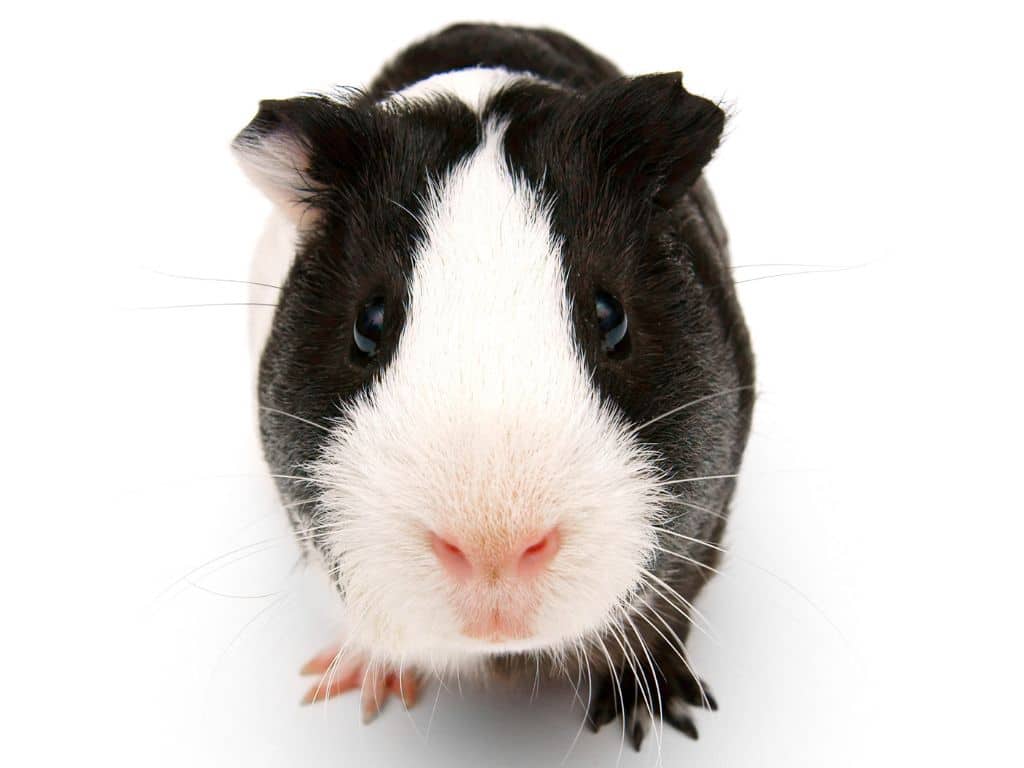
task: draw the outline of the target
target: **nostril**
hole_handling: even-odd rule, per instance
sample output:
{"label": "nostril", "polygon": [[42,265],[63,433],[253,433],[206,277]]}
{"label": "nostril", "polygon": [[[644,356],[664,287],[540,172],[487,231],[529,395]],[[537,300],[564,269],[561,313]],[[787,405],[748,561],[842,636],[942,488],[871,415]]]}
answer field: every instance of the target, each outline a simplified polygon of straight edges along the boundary
{"label": "nostril", "polygon": [[439,538],[440,544],[449,554],[457,557],[464,558],[464,553],[457,546],[446,540]]}
{"label": "nostril", "polygon": [[544,550],[548,545],[548,540],[546,536],[545,538],[528,547],[524,550],[523,555],[531,555],[536,554]]}
{"label": "nostril", "polygon": [[560,536],[557,528],[553,528],[539,538],[533,541],[524,548],[520,554],[518,564],[519,575],[526,576],[535,575],[544,569],[553,559],[560,547]]}
{"label": "nostril", "polygon": [[430,537],[432,548],[441,565],[452,575],[459,579],[467,578],[472,572],[472,566],[468,558],[459,546],[451,541],[431,532]]}

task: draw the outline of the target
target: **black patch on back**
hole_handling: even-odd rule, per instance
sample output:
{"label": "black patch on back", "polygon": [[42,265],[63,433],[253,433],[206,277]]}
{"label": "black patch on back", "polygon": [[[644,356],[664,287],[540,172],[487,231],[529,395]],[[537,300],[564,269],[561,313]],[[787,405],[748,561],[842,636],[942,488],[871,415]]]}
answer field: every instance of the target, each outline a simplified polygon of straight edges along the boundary
{"label": "black patch on back", "polygon": [[618,69],[610,62],[564,34],[552,30],[477,24],[457,24],[410,46],[389,63],[372,83],[367,93],[374,101],[435,74],[471,67],[502,67],[513,72],[528,72],[549,81],[574,89],[587,88],[621,75]]}

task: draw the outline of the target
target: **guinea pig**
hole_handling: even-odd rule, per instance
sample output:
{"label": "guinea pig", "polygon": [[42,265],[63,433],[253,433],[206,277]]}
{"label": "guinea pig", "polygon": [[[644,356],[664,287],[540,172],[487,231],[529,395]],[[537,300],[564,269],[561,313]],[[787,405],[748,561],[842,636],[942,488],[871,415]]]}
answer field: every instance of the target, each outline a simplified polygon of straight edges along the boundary
{"label": "guinea pig", "polygon": [[725,232],[702,172],[719,143],[726,116],[717,104],[686,91],[679,72],[626,77],[612,63],[564,35],[550,30],[461,24],[405,48],[367,87],[265,102],[232,144],[244,170],[275,206],[253,273],[281,287],[275,309],[257,308],[259,426],[265,456],[307,560],[323,570],[347,616],[346,638],[314,658],[302,671],[317,676],[307,702],[361,689],[364,720],[372,719],[391,692],[411,706],[428,675],[460,672],[507,679],[544,673],[590,676],[586,718],[594,730],[618,717],[637,750],[655,717],[696,739],[692,708],[717,706],[684,650],[689,630],[703,621],[693,602],[714,569],[753,409],[753,355],[730,272]]}

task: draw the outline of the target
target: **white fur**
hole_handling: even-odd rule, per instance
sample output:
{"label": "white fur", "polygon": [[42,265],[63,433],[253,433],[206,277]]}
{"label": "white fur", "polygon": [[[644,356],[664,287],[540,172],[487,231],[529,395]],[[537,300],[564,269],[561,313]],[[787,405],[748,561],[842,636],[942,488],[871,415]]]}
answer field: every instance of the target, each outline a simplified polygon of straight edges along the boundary
{"label": "white fur", "polygon": [[[549,217],[534,192],[508,174],[501,155],[502,126],[489,125],[483,146],[434,188],[422,215],[426,239],[415,255],[406,323],[393,359],[377,382],[347,406],[315,471],[337,532],[325,566],[343,585],[351,615],[353,645],[381,660],[465,665],[487,653],[541,648],[557,650],[614,620],[612,612],[636,591],[639,570],[652,556],[649,522],[659,506],[653,466],[613,409],[602,404],[574,340],[560,244],[551,232]],[[499,547],[558,525],[563,546],[545,574],[530,582],[456,585],[443,573],[428,543],[428,530]],[[293,261],[298,218],[288,199],[282,157],[295,167],[282,146],[268,158],[242,157],[248,171],[283,209],[269,223],[253,267],[253,280],[279,284]],[[522,75],[499,69],[474,69],[441,74],[409,87],[384,102],[451,93],[478,112],[492,91]],[[462,635],[467,616],[498,607],[525,618],[529,636],[496,644]],[[253,341],[263,347],[271,316],[254,314]]]}
{"label": "white fur", "polygon": [[[604,625],[613,609],[636,589],[639,569],[652,555],[648,523],[657,505],[653,468],[613,410],[602,404],[575,343],[558,240],[552,235],[548,215],[533,192],[508,174],[501,155],[502,127],[490,125],[483,146],[435,188],[422,216],[427,237],[415,256],[406,323],[392,361],[369,391],[347,406],[317,471],[337,532],[333,551],[353,619],[354,643],[386,658],[435,661],[459,655],[533,648],[557,648]],[[442,572],[428,544],[428,531],[501,546],[526,534],[546,531],[557,524],[563,544],[548,573],[529,583],[457,587]],[[466,638],[459,632],[467,613],[499,607],[528,616],[529,637],[499,644]]]}
{"label": "white fur", "polygon": [[[250,271],[250,301],[257,303],[277,303],[280,291],[265,286],[282,286],[294,259],[298,237],[297,225],[285,214],[276,207],[269,217],[256,248]],[[257,363],[268,338],[272,324],[274,309],[266,306],[252,306],[250,313],[250,342],[253,361]]]}
{"label": "white fur", "polygon": [[273,135],[263,137],[257,142],[237,141],[231,146],[244,172],[254,184],[292,223],[299,224],[307,210],[298,191],[304,184],[301,171],[309,166],[306,153],[295,140],[287,136]]}
{"label": "white fur", "polygon": [[[265,137],[257,144],[236,143],[233,148],[243,170],[249,178],[275,206],[257,245],[249,280],[281,286],[294,259],[299,228],[316,222],[297,201],[296,186],[305,183],[296,169],[305,167],[307,159],[297,144],[282,137]],[[418,99],[438,95],[455,96],[479,113],[490,94],[513,80],[533,77],[524,73],[514,73],[502,68],[475,67],[439,74],[415,83],[384,100],[383,107],[400,100]],[[253,357],[257,361],[269,334],[273,315],[269,308],[255,306],[250,314],[250,335]],[[267,302],[267,288],[254,287],[249,295],[253,302]]]}
{"label": "white fur", "polygon": [[415,83],[394,94],[384,101],[385,105],[406,100],[412,100],[437,96],[453,96],[462,101],[475,112],[480,113],[490,95],[503,86],[515,80],[533,77],[524,73],[514,73],[499,67],[475,67],[438,74]]}

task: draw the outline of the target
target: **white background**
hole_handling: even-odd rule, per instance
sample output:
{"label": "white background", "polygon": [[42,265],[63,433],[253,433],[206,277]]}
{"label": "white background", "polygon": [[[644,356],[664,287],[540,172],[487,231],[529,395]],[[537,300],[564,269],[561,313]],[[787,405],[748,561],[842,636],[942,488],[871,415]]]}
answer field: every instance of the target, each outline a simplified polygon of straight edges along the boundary
{"label": "white background", "polygon": [[[908,4],[676,3],[669,4],[431,3],[428,11],[378,4],[251,3],[47,7],[2,12],[1,32],[3,225],[0,229],[4,516],[0,532],[2,761],[5,765],[288,766],[558,766],[569,751],[581,716],[569,692],[431,691],[410,719],[394,705],[371,727],[360,726],[354,699],[300,709],[299,664],[333,638],[337,608],[325,589],[292,569],[297,556],[255,446],[244,307],[142,310],[156,305],[247,300],[244,286],[173,279],[155,272],[242,279],[268,206],[243,179],[226,148],[261,100],[336,83],[360,84],[405,44],[453,20],[490,19],[560,27],[633,73],[682,69],[689,89],[733,105],[727,139],[708,172],[729,228],[739,280],[795,270],[745,265],[792,263],[856,268],[750,281],[739,288],[758,354],[760,399],[730,531],[726,571],[700,599],[715,639],[695,635],[693,657],[723,706],[699,717],[700,742],[666,732],[660,756],[665,766],[1020,765],[1021,663],[1020,339],[1022,138],[1020,27],[1008,4]],[[655,766],[660,754],[654,737],[637,756],[610,729],[580,736],[565,765]]]}

